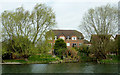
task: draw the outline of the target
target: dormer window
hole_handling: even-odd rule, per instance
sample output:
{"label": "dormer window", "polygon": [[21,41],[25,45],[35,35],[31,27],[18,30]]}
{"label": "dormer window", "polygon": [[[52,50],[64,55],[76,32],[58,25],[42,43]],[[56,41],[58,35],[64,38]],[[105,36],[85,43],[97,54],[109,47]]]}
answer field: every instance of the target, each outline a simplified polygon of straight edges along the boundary
{"label": "dormer window", "polygon": [[69,36],[67,36],[68,41],[69,40]]}
{"label": "dormer window", "polygon": [[77,37],[72,37],[72,40],[77,40]]}
{"label": "dormer window", "polygon": [[57,36],[55,36],[55,40],[57,40]]}

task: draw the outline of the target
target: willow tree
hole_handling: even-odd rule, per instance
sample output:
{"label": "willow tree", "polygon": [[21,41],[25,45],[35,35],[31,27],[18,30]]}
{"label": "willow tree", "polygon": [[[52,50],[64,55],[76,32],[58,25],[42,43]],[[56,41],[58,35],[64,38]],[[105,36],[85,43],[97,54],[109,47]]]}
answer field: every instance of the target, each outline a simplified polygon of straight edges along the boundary
{"label": "willow tree", "polygon": [[[92,43],[92,49],[97,57],[106,58],[105,53],[107,49],[108,46],[109,48],[108,41],[105,40],[107,39],[111,39],[107,36],[110,35],[111,35],[111,36],[116,34],[118,30],[117,24],[118,22],[118,12],[117,8],[108,4],[107,5],[99,7],[89,9],[88,11],[83,17],[81,25],[79,26],[80,30],[83,29],[83,33],[86,35],[88,36],[86,37],[91,37],[91,35],[94,35],[92,34],[99,36],[96,38],[100,40],[97,42],[94,41],[96,40],[92,41],[95,43]],[[100,56],[97,56],[98,55]]]}
{"label": "willow tree", "polygon": [[[13,40],[15,41],[19,40],[18,46],[20,46],[24,43],[22,42],[20,42],[21,37],[28,39],[32,44],[33,48],[37,43],[37,42],[43,40],[42,38],[44,37],[46,32],[51,29],[52,29],[52,28],[55,24],[55,14],[52,9],[48,6],[44,4],[36,4],[33,10],[32,11],[32,12],[29,11],[24,9],[23,7],[16,8],[14,11],[5,11],[1,14],[2,22],[2,32],[3,40],[5,40],[10,39],[12,43]],[[15,46],[12,46],[15,52],[18,53],[18,51],[13,47]],[[28,51],[28,54],[30,49],[26,49],[27,50],[26,54]],[[21,49],[25,49],[24,47],[21,47]],[[27,48],[32,48],[30,47],[29,47]],[[10,44],[12,45],[14,44]]]}

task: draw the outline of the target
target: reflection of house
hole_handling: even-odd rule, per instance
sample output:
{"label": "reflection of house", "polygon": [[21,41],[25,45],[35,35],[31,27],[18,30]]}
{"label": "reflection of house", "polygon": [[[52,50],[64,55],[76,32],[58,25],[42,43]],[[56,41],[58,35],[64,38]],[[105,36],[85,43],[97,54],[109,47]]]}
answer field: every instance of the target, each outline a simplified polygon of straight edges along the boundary
{"label": "reflection of house", "polygon": [[54,45],[56,39],[57,40],[59,38],[64,40],[66,43],[67,47],[77,47],[81,46],[84,42],[84,38],[81,32],[79,32],[75,30],[52,30],[53,34],[54,34],[54,38],[51,38],[50,41],[51,44]]}

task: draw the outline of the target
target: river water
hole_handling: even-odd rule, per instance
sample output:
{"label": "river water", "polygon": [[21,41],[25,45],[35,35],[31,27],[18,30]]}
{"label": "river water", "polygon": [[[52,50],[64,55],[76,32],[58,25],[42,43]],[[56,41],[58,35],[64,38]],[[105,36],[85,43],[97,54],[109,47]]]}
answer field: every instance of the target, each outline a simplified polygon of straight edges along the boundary
{"label": "river water", "polygon": [[64,63],[60,64],[30,64],[14,65],[2,65],[2,73],[118,73],[118,65],[116,64],[102,64],[86,63]]}

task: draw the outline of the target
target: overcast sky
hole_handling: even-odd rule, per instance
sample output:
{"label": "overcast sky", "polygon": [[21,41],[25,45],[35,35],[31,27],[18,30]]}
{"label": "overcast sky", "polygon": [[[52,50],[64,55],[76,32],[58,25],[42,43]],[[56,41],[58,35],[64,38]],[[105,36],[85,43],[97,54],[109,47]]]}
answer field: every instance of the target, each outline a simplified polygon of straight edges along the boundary
{"label": "overcast sky", "polygon": [[108,3],[113,5],[117,5],[119,0],[0,0],[0,13],[1,13],[6,10],[13,10],[18,7],[23,6],[26,10],[30,10],[31,11],[36,4],[37,3],[44,3],[53,8],[54,13],[55,11],[56,17],[57,27],[54,28],[57,29],[69,29],[81,31],[78,27],[80,25],[82,17],[88,9],[98,7],[96,6],[100,6],[108,4]]}

